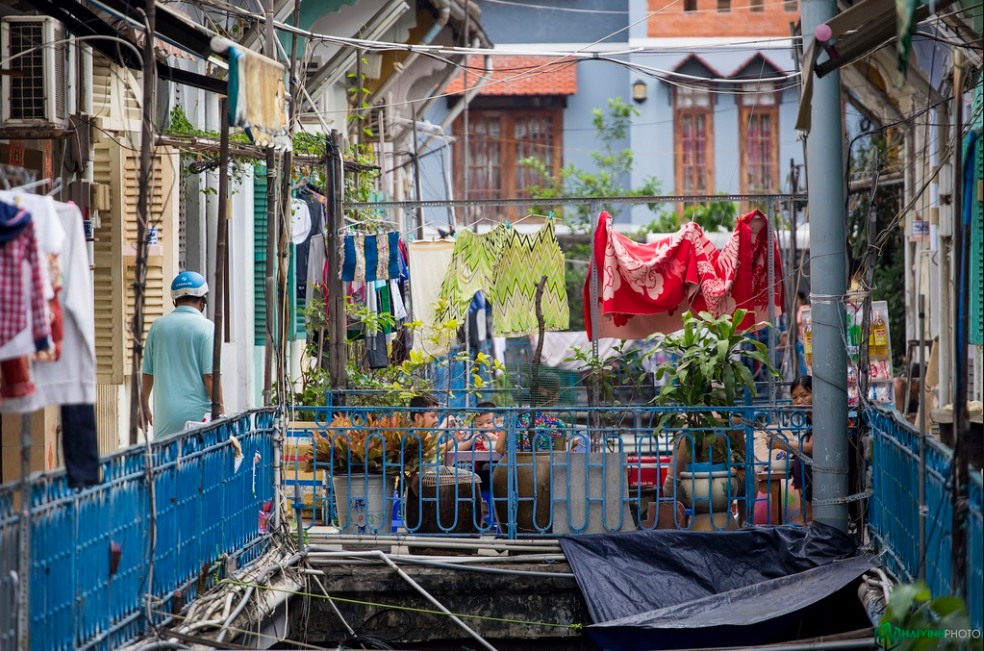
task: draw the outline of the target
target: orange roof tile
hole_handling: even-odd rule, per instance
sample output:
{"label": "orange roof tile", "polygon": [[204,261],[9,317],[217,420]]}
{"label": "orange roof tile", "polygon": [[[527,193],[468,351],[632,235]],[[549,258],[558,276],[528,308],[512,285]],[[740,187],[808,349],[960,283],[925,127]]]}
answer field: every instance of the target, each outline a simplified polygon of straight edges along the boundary
{"label": "orange roof tile", "polygon": [[[491,56],[493,70],[491,79],[479,90],[479,95],[517,96],[548,95],[572,95],[577,93],[577,61],[572,59],[563,59],[559,60],[555,57],[527,56]],[[483,67],[482,56],[473,56],[468,59],[468,85],[471,89],[477,84],[482,75]],[[464,74],[460,74],[449,83],[445,92],[453,94],[462,94],[464,90]]]}

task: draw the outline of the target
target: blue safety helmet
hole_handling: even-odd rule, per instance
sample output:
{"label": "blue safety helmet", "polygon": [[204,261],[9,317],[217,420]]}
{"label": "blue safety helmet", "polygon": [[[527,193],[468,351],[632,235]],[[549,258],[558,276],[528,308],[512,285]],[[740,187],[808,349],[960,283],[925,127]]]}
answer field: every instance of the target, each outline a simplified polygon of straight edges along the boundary
{"label": "blue safety helmet", "polygon": [[201,274],[191,271],[185,271],[176,276],[171,285],[171,299],[175,300],[183,296],[204,297],[208,294],[209,290],[206,280]]}

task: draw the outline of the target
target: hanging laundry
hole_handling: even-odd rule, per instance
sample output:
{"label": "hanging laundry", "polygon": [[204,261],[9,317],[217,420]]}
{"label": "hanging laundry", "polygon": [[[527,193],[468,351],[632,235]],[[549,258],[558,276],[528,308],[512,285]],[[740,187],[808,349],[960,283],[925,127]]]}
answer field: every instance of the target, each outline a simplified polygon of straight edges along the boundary
{"label": "hanging laundry", "polygon": [[595,236],[595,259],[591,262],[599,271],[599,333],[593,333],[591,328],[590,271],[585,284],[585,319],[590,336],[641,339],[657,332],[674,332],[682,327],[681,315],[688,310],[709,312],[716,316],[733,313],[740,308],[749,311],[741,327],[748,327],[766,317],[770,293],[774,302],[776,316],[781,316],[784,297],[781,260],[777,241],[773,241],[775,287],[770,292],[767,273],[768,219],[757,209],[740,218],[724,250],[719,252],[697,223],[688,223],[672,236],[652,244],[640,244],[613,230],[611,217],[604,211],[600,216]]}
{"label": "hanging laundry", "polygon": [[[42,279],[42,270],[38,256],[38,248],[34,233],[33,223],[28,221],[14,238],[0,244],[0,346],[7,342],[27,327],[29,308],[35,351],[46,351],[50,345],[51,329],[45,302]],[[25,293],[24,266],[26,261],[30,275],[29,293]]]}
{"label": "hanging laundry", "polygon": [[496,335],[505,337],[527,335],[538,330],[535,300],[536,288],[542,277],[547,278],[541,304],[547,331],[566,330],[569,325],[569,309],[566,291],[565,270],[565,259],[556,237],[554,220],[549,220],[535,234],[523,234],[512,229],[512,235],[505,240],[490,297]]}
{"label": "hanging laundry", "polygon": [[229,96],[228,109],[230,127],[245,127],[249,136],[258,146],[289,149],[292,143],[286,128],[284,67],[276,61],[229,43]]}
{"label": "hanging laundry", "polygon": [[399,279],[401,271],[400,265],[399,232],[387,232],[374,235],[358,233],[344,236],[341,252],[341,280],[349,282]]}
{"label": "hanging laundry", "polygon": [[33,366],[35,393],[29,397],[5,400],[3,407],[4,412],[20,413],[31,412],[50,404],[94,404],[96,397],[96,375],[94,313],[88,258],[81,213],[76,205],[57,204],[57,216],[67,235],[63,252],[59,259],[63,284],[60,294],[64,315],[63,324],[64,336],[61,356],[55,361],[36,361]]}
{"label": "hanging laundry", "polygon": [[307,202],[300,199],[291,199],[291,243],[297,245],[304,243],[311,236],[312,223],[311,214]]}
{"label": "hanging laundry", "polygon": [[476,234],[468,230],[461,230],[456,236],[453,256],[446,275],[441,285],[441,309],[438,318],[439,322],[446,322],[452,319],[463,325],[469,307],[475,294],[482,291],[489,292],[493,286],[499,269],[503,249],[506,242],[516,232],[504,224],[500,224],[488,233]]}
{"label": "hanging laundry", "polygon": [[417,241],[408,243],[411,303],[411,312],[413,320],[422,324],[414,331],[412,349],[436,356],[446,353],[448,349],[447,341],[440,341],[435,326],[439,323],[435,310],[440,297],[441,286],[451,262],[455,245],[453,241],[444,240],[435,242]]}

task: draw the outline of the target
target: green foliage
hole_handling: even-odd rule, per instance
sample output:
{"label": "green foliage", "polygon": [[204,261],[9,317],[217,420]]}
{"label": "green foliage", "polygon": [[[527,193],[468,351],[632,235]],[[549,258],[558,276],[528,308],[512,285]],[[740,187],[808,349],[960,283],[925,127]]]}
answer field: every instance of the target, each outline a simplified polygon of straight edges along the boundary
{"label": "green foliage", "polygon": [[579,347],[573,348],[571,357],[564,360],[568,362],[580,362],[581,378],[597,387],[601,404],[615,406],[634,403],[636,399],[644,394],[647,376],[642,367],[647,355],[644,351],[647,346],[639,347],[631,345],[622,340],[612,348],[612,354],[604,360],[586,353]]}
{"label": "green foliage", "polygon": [[[529,186],[525,189],[530,197],[544,200],[543,206],[550,206],[549,200],[575,196],[599,197],[622,196],[649,196],[660,195],[661,184],[655,177],[647,176],[639,188],[626,188],[622,186],[622,181],[630,176],[634,166],[634,155],[631,149],[616,149],[617,144],[626,139],[632,118],[639,115],[639,110],[617,97],[608,100],[607,114],[599,108],[594,109],[593,123],[596,137],[601,141],[604,149],[590,153],[595,162],[596,172],[589,172],[571,164],[559,170],[556,176],[552,175],[543,161],[535,157],[530,157],[520,160],[519,164],[531,168],[545,184],[541,186]],[[576,232],[588,232],[598,214],[592,214],[592,206],[579,206],[565,213],[566,223]],[[601,200],[599,204],[600,208],[612,212],[615,207]],[[657,213],[658,204],[651,204],[649,209]]]}
{"label": "green foliage", "polygon": [[640,234],[653,233],[675,233],[683,223],[695,222],[707,232],[729,232],[734,229],[738,212],[738,204],[730,201],[721,201],[707,204],[691,205],[685,207],[682,218],[672,213],[663,213],[660,217],[641,229]]}
{"label": "green foliage", "polygon": [[[735,404],[746,389],[753,397],[757,392],[751,370],[744,364],[745,360],[762,363],[776,378],[781,375],[770,363],[766,345],[748,336],[752,331],[761,327],[772,327],[763,322],[747,329],[737,326],[745,319],[746,311],[738,309],[733,317],[727,314],[717,319],[705,311],[696,316],[689,312],[683,315],[684,330],[663,338],[655,349],[674,356],[674,362],[660,367],[656,372],[656,381],[666,381],[654,402],[661,406],[704,407],[729,407]],[[710,443],[724,443],[710,428],[727,428],[729,424],[709,410],[667,413],[661,417],[656,428],[657,434],[667,427],[675,429],[693,428],[692,434],[699,449],[706,448]],[[732,455],[738,453],[736,446],[732,446]]]}
{"label": "green foliage", "polygon": [[892,592],[880,626],[875,629],[876,640],[882,648],[900,651],[920,651],[932,649],[947,650],[961,650],[982,649],[981,638],[974,639],[943,635],[947,631],[968,631],[973,628],[964,602],[955,596],[944,596],[933,599],[925,582],[896,586]]}
{"label": "green foliage", "polygon": [[[888,306],[893,365],[897,373],[903,371],[906,352],[905,303],[905,234],[902,226],[894,226],[889,232],[888,238],[871,261],[874,265],[872,301],[885,300]],[[890,134],[881,134],[863,142],[853,153],[851,160],[851,177],[867,176],[873,164],[879,166],[883,175],[901,170],[899,146],[901,139]],[[848,242],[852,276],[862,271],[865,264],[869,240],[869,194],[855,195],[848,214]],[[876,213],[876,237],[889,228],[903,202],[902,185],[879,186],[874,198]]]}

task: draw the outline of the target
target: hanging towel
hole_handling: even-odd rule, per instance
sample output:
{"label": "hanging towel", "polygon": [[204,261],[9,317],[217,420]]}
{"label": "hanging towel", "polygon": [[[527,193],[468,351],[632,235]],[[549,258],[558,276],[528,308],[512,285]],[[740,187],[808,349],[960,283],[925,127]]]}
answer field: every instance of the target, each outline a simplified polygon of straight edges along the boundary
{"label": "hanging towel", "polygon": [[537,285],[543,276],[547,278],[541,304],[547,331],[566,330],[569,325],[569,309],[566,291],[564,255],[556,238],[554,220],[549,220],[535,234],[524,234],[512,229],[511,234],[505,241],[490,297],[496,335],[505,337],[528,335],[538,330],[535,299]]}
{"label": "hanging towel", "polygon": [[372,235],[359,234],[345,235],[341,250],[342,258],[341,280],[349,282],[399,279],[401,274],[399,240],[399,233],[394,231]]}
{"label": "hanging towel", "polygon": [[286,127],[284,67],[275,61],[259,54],[231,44],[229,50],[229,100],[228,107],[230,127],[247,127],[247,133],[257,145],[290,148],[290,139]]}
{"label": "hanging towel", "polygon": [[439,355],[447,352],[447,341],[433,341],[438,334],[435,326],[439,323],[435,310],[440,297],[440,289],[452,259],[455,245],[453,241],[443,241],[431,242],[420,241],[409,243],[409,271],[411,279],[411,318],[422,325],[413,332],[413,349],[431,355]]}
{"label": "hanging towel", "polygon": [[460,231],[456,237],[453,257],[441,287],[441,309],[437,319],[443,323],[453,318],[460,324],[464,324],[468,308],[477,292],[491,291],[498,273],[505,242],[516,233],[504,224],[499,224],[492,231],[482,234],[476,234],[468,230]]}
{"label": "hanging towel", "polygon": [[[674,332],[682,327],[681,315],[687,310],[708,312],[716,316],[733,313],[740,308],[749,311],[741,327],[748,327],[766,317],[770,293],[774,299],[775,316],[781,316],[784,302],[783,272],[777,241],[773,240],[775,288],[769,291],[767,269],[768,221],[765,215],[756,210],[740,218],[724,250],[719,252],[697,223],[688,223],[670,237],[651,244],[640,244],[614,231],[607,211],[601,214],[595,236],[595,258],[592,262],[599,270],[599,336],[626,339],[641,339],[657,332]],[[586,324],[591,337],[590,288],[591,276],[589,272],[584,288]]]}

